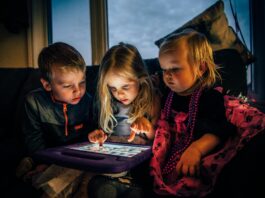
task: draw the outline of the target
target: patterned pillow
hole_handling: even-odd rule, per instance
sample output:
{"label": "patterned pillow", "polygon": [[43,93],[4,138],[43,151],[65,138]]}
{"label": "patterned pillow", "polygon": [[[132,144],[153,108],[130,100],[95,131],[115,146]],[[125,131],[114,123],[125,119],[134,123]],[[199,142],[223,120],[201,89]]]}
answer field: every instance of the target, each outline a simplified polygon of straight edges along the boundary
{"label": "patterned pillow", "polygon": [[242,58],[245,65],[251,64],[254,60],[254,57],[243,43],[242,43],[233,29],[233,28],[228,25],[228,21],[225,13],[224,12],[224,5],[223,1],[217,1],[217,2],[204,11],[200,14],[177,29],[164,37],[154,42],[159,47],[163,40],[171,35],[182,31],[187,28],[191,28],[197,31],[205,34],[209,41],[214,51],[230,48],[231,49],[236,49],[240,54]]}

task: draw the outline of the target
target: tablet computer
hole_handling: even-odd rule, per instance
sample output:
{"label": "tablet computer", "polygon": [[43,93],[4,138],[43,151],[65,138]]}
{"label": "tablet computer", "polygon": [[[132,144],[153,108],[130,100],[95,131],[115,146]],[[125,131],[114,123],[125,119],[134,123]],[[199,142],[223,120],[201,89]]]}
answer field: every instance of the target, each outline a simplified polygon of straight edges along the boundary
{"label": "tablet computer", "polygon": [[151,146],[143,145],[126,144],[105,142],[102,147],[97,144],[86,142],[75,144],[41,150],[35,153],[34,158],[44,163],[51,163],[71,168],[82,169],[80,170],[91,171],[101,173],[117,173],[130,170],[139,164],[151,157],[152,149],[151,151]]}

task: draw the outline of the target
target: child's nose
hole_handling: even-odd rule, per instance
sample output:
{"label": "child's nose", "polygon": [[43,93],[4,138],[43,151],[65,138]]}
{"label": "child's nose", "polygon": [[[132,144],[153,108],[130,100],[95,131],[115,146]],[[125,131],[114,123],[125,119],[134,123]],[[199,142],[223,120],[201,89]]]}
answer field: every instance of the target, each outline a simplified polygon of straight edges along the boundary
{"label": "child's nose", "polygon": [[80,91],[80,87],[78,86],[74,86],[74,91],[73,89],[74,93],[79,93]]}
{"label": "child's nose", "polygon": [[124,94],[124,92],[120,90],[120,91],[117,92],[118,96],[123,96]]}

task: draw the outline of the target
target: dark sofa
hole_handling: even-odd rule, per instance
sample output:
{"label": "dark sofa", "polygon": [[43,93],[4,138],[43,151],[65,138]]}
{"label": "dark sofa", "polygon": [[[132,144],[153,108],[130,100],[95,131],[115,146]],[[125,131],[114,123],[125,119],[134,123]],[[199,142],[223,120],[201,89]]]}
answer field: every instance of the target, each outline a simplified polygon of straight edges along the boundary
{"label": "dark sofa", "polygon": [[[23,104],[25,94],[34,89],[41,86],[39,79],[39,73],[38,69],[25,68],[21,69],[8,69],[0,68],[0,88],[1,92],[0,103],[0,119],[1,123],[0,128],[0,165],[1,169],[0,186],[2,190],[0,197],[10,197],[10,192],[17,190],[17,180],[15,177],[15,169],[19,161],[24,156],[23,145],[23,139],[20,128]],[[222,173],[218,181],[214,192],[208,197],[265,197],[265,190],[263,190],[262,181],[265,177],[264,163],[265,149],[265,135],[262,133],[255,137],[229,164]],[[219,82],[226,90],[230,90],[230,94],[238,95],[240,93],[247,94],[246,73],[246,69],[237,51],[228,49],[215,52],[215,62],[222,67],[221,72],[224,81]],[[95,94],[98,70],[97,66],[87,67],[87,90],[91,95]],[[158,60],[155,58],[153,59],[146,59],[145,62],[149,73],[152,74],[160,69]]]}

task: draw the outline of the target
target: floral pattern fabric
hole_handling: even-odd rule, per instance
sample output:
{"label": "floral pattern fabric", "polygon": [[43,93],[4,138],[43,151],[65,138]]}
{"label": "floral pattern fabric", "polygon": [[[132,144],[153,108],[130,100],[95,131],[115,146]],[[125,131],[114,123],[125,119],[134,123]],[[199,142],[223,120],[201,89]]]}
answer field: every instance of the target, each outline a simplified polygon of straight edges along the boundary
{"label": "floral pattern fabric", "polygon": [[208,155],[203,158],[201,164],[200,177],[187,177],[189,176],[180,177],[177,175],[175,169],[170,175],[163,175],[162,170],[165,165],[168,153],[170,153],[171,140],[178,142],[181,131],[185,131],[186,127],[184,122],[187,118],[187,114],[181,112],[179,113],[175,113],[173,126],[168,123],[163,112],[161,114],[160,120],[158,121],[155,139],[153,145],[153,156],[150,163],[151,173],[154,179],[154,190],[157,194],[164,195],[172,195],[186,197],[203,197],[212,191],[218,176],[223,168],[251,139],[259,133],[263,132],[265,128],[265,115],[257,109],[251,106],[237,98],[226,95],[224,97],[227,120],[237,127],[237,131],[236,135],[231,137],[225,142],[223,147],[213,154]]}

